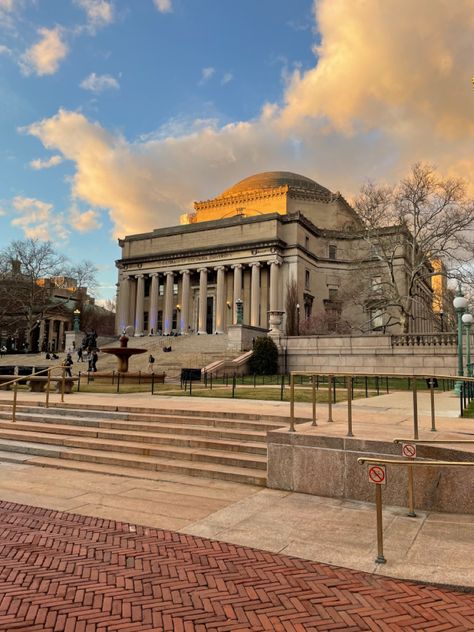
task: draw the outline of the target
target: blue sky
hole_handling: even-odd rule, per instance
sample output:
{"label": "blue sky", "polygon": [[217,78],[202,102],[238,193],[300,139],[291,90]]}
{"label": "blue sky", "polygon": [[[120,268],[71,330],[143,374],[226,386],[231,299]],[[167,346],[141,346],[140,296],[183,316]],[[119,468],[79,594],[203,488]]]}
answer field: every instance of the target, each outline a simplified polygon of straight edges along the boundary
{"label": "blue sky", "polygon": [[[0,247],[26,236],[49,238],[73,260],[92,259],[99,268],[99,298],[113,297],[118,236],[178,223],[179,214],[191,210],[193,200],[211,197],[253,172],[277,169],[298,171],[350,197],[365,179],[397,178],[414,159],[429,160],[468,177],[472,172],[473,136],[471,83],[474,33],[470,0],[458,0],[455,12],[440,0],[386,0],[382,9],[378,0],[348,2],[341,0],[0,0]],[[421,24],[426,37],[419,38]]]}

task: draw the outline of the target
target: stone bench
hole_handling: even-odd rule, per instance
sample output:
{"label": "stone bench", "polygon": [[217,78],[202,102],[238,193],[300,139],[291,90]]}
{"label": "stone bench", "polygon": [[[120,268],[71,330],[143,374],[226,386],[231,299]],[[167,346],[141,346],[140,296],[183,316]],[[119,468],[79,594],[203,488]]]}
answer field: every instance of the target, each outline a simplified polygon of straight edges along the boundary
{"label": "stone bench", "polygon": [[[45,387],[48,381],[48,376],[33,376],[28,379],[30,390],[32,392],[45,392]],[[72,377],[65,377],[64,382],[64,394],[71,394],[74,384],[74,382],[78,382],[78,378]],[[62,377],[55,376],[50,378],[50,382],[56,384],[56,392],[60,393],[62,388]]]}

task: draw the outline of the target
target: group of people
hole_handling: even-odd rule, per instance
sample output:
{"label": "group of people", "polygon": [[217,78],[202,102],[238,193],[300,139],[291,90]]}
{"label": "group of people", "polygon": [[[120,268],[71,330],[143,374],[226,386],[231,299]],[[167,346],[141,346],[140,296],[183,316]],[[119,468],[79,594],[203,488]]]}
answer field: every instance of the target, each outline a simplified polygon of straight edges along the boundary
{"label": "group of people", "polygon": [[[97,372],[98,349],[83,349],[82,346],[77,349],[77,362],[88,362],[88,372]],[[62,366],[66,367],[66,375],[72,378],[72,367],[74,363],[72,356],[72,353],[69,349],[62,364]],[[46,352],[45,359],[48,360],[58,360],[60,356],[55,353]]]}

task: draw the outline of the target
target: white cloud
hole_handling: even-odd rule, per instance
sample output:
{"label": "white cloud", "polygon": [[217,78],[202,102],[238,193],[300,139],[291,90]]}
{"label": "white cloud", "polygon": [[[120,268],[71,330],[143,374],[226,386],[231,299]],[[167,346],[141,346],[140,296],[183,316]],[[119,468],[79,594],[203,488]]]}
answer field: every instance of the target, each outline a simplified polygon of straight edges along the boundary
{"label": "white cloud", "polygon": [[12,0],[0,0],[0,10],[7,11],[13,11],[14,7],[14,1]]}
{"label": "white cloud", "polygon": [[119,89],[119,84],[117,80],[110,75],[97,75],[96,73],[92,73],[87,77],[80,83],[80,87],[87,90],[97,93],[112,89],[113,90]]}
{"label": "white cloud", "polygon": [[154,4],[157,9],[162,13],[165,13],[172,12],[172,1],[170,0],[154,0]]}
{"label": "white cloud", "polygon": [[64,219],[62,215],[54,213],[53,205],[37,199],[24,197],[20,196],[16,196],[12,201],[13,212],[16,216],[11,222],[12,225],[23,230],[25,237],[30,238],[36,238],[44,241],[53,240],[67,240],[69,234],[64,225]]}
{"label": "white cloud", "polygon": [[12,54],[12,53],[11,49],[4,45],[1,45],[0,43],[0,55],[4,55],[11,56]]}
{"label": "white cloud", "polygon": [[233,74],[230,72],[226,72],[223,76],[221,82],[222,85],[224,85],[228,83],[233,80]]}
{"label": "white cloud", "polygon": [[56,166],[63,162],[63,158],[59,155],[54,155],[47,159],[36,159],[32,160],[29,164],[32,169],[37,170],[48,169],[52,167]]}
{"label": "white cloud", "polygon": [[102,225],[100,221],[100,217],[98,212],[92,209],[82,212],[77,207],[73,206],[70,211],[69,222],[73,228],[79,232],[84,233],[100,229]]}
{"label": "white cloud", "polygon": [[400,177],[415,160],[437,162],[441,172],[462,175],[472,180],[474,129],[471,80],[472,70],[466,61],[474,57],[474,23],[471,10],[472,0],[433,4],[431,0],[420,0],[414,5],[411,0],[367,0],[363,3],[348,3],[344,0],[318,0],[316,13],[322,38],[314,68],[293,73],[283,96],[283,105],[267,104],[255,120],[224,125],[208,120],[196,125],[179,120],[133,143],[88,120],[83,114],[61,110],[54,116],[31,125],[27,131],[41,140],[46,149],[57,151],[76,166],[71,182],[73,196],[94,208],[106,208],[119,236],[177,223],[180,212],[190,209],[193,200],[212,197],[240,179],[255,172],[274,169],[297,171],[350,197],[365,179],[390,180]]}
{"label": "white cloud", "polygon": [[50,75],[56,73],[62,60],[66,57],[69,51],[67,44],[62,40],[62,31],[60,27],[56,27],[52,29],[40,28],[38,32],[42,38],[24,53],[20,59],[20,65],[24,74],[28,75],[34,72],[38,75]]}
{"label": "white cloud", "polygon": [[94,28],[105,26],[113,22],[114,18],[114,8],[112,3],[108,0],[75,0],[76,4],[85,11],[89,25]]}
{"label": "white cloud", "polygon": [[213,67],[206,67],[201,70],[201,79],[199,83],[199,85],[203,85],[205,83],[210,80],[215,73],[215,68]]}

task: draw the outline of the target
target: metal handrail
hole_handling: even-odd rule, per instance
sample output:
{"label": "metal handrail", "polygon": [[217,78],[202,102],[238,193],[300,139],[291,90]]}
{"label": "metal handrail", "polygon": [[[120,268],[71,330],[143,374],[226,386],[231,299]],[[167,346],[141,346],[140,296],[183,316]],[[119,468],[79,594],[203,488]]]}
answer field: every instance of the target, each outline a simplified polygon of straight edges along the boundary
{"label": "metal handrail", "polygon": [[[295,392],[296,386],[295,377],[310,377],[312,383],[315,377],[328,377],[328,422],[333,422],[332,411],[332,388],[335,378],[345,378],[347,389],[347,423],[348,427],[347,436],[353,438],[352,417],[352,380],[357,377],[374,378],[397,378],[408,379],[412,381],[411,389],[413,394],[413,436],[415,440],[419,439],[417,380],[422,379],[429,381],[431,416],[431,431],[436,433],[436,423],[434,389],[434,380],[442,380],[474,382],[474,377],[457,376],[427,373],[416,374],[386,373],[369,374],[361,372],[351,372],[291,371],[290,376],[290,417],[289,432],[296,432],[295,421]],[[312,391],[313,405],[313,425],[315,425],[315,391],[313,387]]]}
{"label": "metal handrail", "polygon": [[18,389],[17,389],[19,382],[30,379],[43,374],[47,373],[46,397],[45,406],[47,409],[49,406],[49,394],[50,388],[51,372],[58,369],[62,369],[61,384],[61,403],[64,403],[65,381],[65,376],[66,366],[53,366],[27,375],[19,376],[7,382],[3,382],[1,386],[8,386],[13,385],[14,394],[13,399],[12,422],[15,423],[16,421],[17,397]]}
{"label": "metal handrail", "polygon": [[[408,514],[411,517],[416,517],[414,510],[413,477],[413,467],[474,467],[474,461],[449,461],[435,460],[417,461],[409,459],[404,460],[396,459],[365,457],[358,457],[357,462],[361,464],[370,463],[388,465],[403,465],[407,466],[409,477],[408,492],[409,508],[410,510]],[[383,534],[382,511],[382,489],[380,484],[375,484],[376,519],[377,527],[377,556],[375,560],[376,563],[385,563],[386,559],[383,552]]]}

